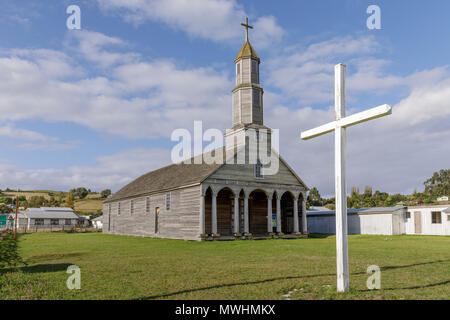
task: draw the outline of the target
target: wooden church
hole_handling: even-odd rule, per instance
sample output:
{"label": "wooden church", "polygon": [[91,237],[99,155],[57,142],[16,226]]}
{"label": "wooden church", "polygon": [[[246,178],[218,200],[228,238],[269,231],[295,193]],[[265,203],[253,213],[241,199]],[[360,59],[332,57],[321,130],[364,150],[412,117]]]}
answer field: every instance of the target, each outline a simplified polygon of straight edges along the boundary
{"label": "wooden church", "polygon": [[236,70],[236,86],[233,90],[232,127],[225,134],[225,146],[178,164],[173,164],[145,174],[125,186],[103,202],[103,233],[191,240],[221,240],[290,237],[301,237],[307,234],[306,210],[305,201],[308,188],[296,174],[272,147],[272,130],[263,124],[263,90],[259,83],[259,71],[260,59],[248,39],[248,22],[246,22],[246,40],[235,60]]}

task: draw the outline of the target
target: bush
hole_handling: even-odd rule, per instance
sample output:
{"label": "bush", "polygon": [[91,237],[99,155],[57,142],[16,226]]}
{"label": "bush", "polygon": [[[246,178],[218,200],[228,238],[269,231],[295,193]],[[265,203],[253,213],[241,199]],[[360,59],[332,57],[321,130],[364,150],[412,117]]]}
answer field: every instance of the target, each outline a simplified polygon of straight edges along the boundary
{"label": "bush", "polygon": [[8,267],[15,266],[19,264],[24,264],[23,260],[18,253],[17,241],[13,237],[12,235],[8,235],[2,239],[4,240],[0,240],[0,267]]}

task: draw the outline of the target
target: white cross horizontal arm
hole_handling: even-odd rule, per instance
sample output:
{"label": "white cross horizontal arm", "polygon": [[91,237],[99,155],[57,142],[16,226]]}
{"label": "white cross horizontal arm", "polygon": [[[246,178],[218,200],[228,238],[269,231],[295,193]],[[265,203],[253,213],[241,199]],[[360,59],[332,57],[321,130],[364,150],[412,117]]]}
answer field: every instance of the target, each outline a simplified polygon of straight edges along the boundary
{"label": "white cross horizontal arm", "polygon": [[334,131],[338,127],[348,127],[356,124],[374,119],[388,115],[392,113],[392,107],[386,104],[374,108],[351,115],[340,120],[331,122],[321,126],[305,131],[301,133],[301,139],[306,140],[311,139],[324,134]]}

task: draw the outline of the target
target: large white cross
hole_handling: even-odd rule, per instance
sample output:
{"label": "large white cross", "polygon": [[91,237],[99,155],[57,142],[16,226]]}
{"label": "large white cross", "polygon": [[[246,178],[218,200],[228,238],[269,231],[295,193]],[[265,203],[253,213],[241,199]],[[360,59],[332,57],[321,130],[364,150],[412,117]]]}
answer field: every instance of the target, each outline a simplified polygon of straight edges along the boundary
{"label": "large white cross", "polygon": [[346,128],[356,124],[388,115],[392,113],[392,108],[386,104],[346,117],[345,114],[345,74],[346,66],[342,64],[335,65],[335,121],[326,124],[301,133],[301,139],[306,140],[334,131],[335,131],[335,182],[336,216],[336,245],[337,251],[336,255],[337,263],[337,289],[340,293],[349,289],[349,270],[348,265],[347,216],[346,197],[347,193],[346,184],[346,166],[345,162],[346,144]]}

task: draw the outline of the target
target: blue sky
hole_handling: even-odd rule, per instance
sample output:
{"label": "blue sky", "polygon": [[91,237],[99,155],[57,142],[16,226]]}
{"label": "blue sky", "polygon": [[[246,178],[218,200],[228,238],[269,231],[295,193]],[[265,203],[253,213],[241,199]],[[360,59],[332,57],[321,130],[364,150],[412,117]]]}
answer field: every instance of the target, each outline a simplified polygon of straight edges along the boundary
{"label": "blue sky", "polygon": [[[448,124],[450,119],[450,72],[448,64],[450,22],[446,16],[450,9],[449,1],[234,1],[230,0],[190,1],[177,0],[157,1],[93,0],[88,1],[1,1],[0,24],[0,144],[0,188],[42,189],[46,188],[62,190],[82,186],[96,190],[111,188],[115,190],[139,175],[170,162],[170,150],[177,143],[170,140],[171,131],[179,127],[192,131],[194,120],[203,120],[203,127],[225,130],[231,126],[231,91],[234,79],[234,59],[244,40],[244,30],[239,24],[247,15],[255,29],[250,31],[250,40],[261,58],[261,80],[265,91],[264,100],[265,124],[280,131],[280,152],[309,186],[317,186],[323,195],[333,194],[333,135],[306,142],[299,141],[299,132],[333,120],[333,66],[341,62],[347,64],[347,111],[351,113],[386,103],[394,107],[393,116],[348,129],[348,186],[368,186],[390,192],[410,192],[423,189],[422,182],[435,171],[448,167],[450,153]],[[376,3],[381,9],[381,30],[368,30],[366,7]],[[68,30],[66,8],[73,3],[81,8],[81,30]]]}

